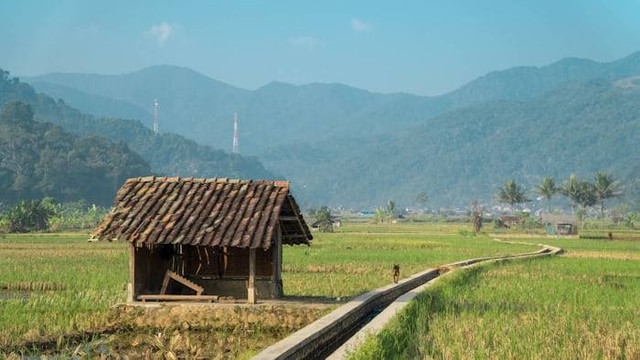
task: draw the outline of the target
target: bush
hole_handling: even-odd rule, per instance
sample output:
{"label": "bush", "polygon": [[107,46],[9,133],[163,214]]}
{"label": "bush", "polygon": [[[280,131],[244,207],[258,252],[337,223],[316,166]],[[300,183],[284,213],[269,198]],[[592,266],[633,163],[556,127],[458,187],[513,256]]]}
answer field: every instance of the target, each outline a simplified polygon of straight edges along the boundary
{"label": "bush", "polygon": [[56,204],[54,208],[55,212],[53,216],[50,220],[50,227],[51,231],[92,229],[96,227],[103,219],[109,211],[109,208],[102,207],[94,205],[89,205],[85,202],[79,201],[67,203]]}
{"label": "bush", "polygon": [[40,231],[47,230],[49,226],[49,219],[54,214],[54,210],[49,204],[42,201],[33,201],[21,201],[6,212],[5,218],[8,223],[8,228],[9,232],[15,232],[22,233],[32,231]]}

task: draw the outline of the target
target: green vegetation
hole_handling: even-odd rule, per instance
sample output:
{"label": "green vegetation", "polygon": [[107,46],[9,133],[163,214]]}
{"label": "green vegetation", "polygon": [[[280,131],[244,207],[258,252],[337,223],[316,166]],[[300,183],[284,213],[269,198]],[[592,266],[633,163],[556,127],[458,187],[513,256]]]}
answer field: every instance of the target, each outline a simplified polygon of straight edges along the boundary
{"label": "green vegetation", "polygon": [[[283,278],[285,294],[300,296],[343,297],[353,296],[390,283],[393,263],[400,263],[403,278],[431,267],[478,256],[519,253],[536,249],[536,246],[503,244],[492,241],[490,237],[482,235],[471,238],[458,234],[461,224],[436,224],[403,223],[386,225],[366,224],[357,225],[348,224],[329,234],[318,234],[311,247],[285,247],[284,251]],[[470,232],[471,228],[465,223],[464,230]]]}
{"label": "green vegetation", "polygon": [[54,209],[45,202],[36,200],[26,201],[23,200],[18,203],[8,210],[2,217],[6,219],[8,231],[14,233],[24,233],[32,231],[41,231],[49,229],[49,219],[54,213]]}
{"label": "green vegetation", "polygon": [[[431,98],[400,94],[380,95],[337,84],[317,84],[302,86],[274,83],[254,91],[243,90],[217,82],[187,69],[163,66],[120,76],[58,74],[34,78],[40,85],[64,87],[127,104],[138,109],[149,109],[154,97],[159,97],[161,105],[161,128],[187,135],[205,144],[224,149],[230,141],[233,110],[241,113],[241,152],[259,154],[269,170],[291,179],[298,198],[305,204],[371,208],[393,197],[402,206],[414,204],[417,189],[428,191],[430,206],[466,206],[474,198],[486,204],[507,175],[528,189],[538,184],[546,174],[557,179],[569,177],[571,170],[579,177],[591,176],[595,170],[606,170],[626,185],[624,200],[636,209],[640,204],[640,181],[631,149],[639,140],[640,87],[620,85],[617,79],[638,75],[638,53],[624,59],[605,64],[571,58],[542,68],[520,68],[491,73],[452,93]],[[159,173],[193,176],[232,176],[265,177],[264,169],[247,159],[244,167],[233,163],[229,157],[187,144],[181,136],[163,138],[153,143],[149,129],[134,121],[100,120],[74,113],[66,106],[35,99],[27,101],[34,106],[35,114],[81,134],[98,133],[113,140],[124,140]],[[106,114],[101,104],[94,113]],[[57,95],[67,98],[63,90]]]}
{"label": "green vegetation", "polygon": [[602,218],[604,218],[605,202],[606,200],[614,198],[620,196],[622,193],[619,182],[614,179],[613,176],[604,172],[598,172],[594,178],[594,184],[593,189],[596,200],[596,203],[600,205],[600,214]]}
{"label": "green vegetation", "polygon": [[[242,148],[258,154],[266,148],[294,142],[308,143],[330,137],[342,137],[346,134],[385,134],[416,125],[424,124],[427,119],[450,110],[480,103],[502,100],[531,100],[553,90],[564,83],[597,79],[613,79],[638,75],[640,71],[639,52],[624,58],[608,63],[600,63],[583,59],[565,59],[544,67],[520,67],[489,73],[456,90],[441,96],[427,97],[402,93],[378,94],[340,84],[312,84],[299,86],[278,82],[273,82],[253,91],[242,89],[217,81],[190,69],[176,66],[152,66],[132,73],[116,75],[57,73],[27,78],[39,91],[43,91],[56,98],[68,99],[72,105],[90,113],[114,117],[116,113],[105,110],[105,100],[110,99],[126,117],[150,121],[153,97],[159,97],[161,109],[161,127],[208,145],[230,144],[233,111],[240,112]],[[504,124],[520,120],[523,114],[515,113]],[[447,140],[462,146],[466,143],[450,136]],[[436,138],[437,132],[423,140]],[[316,154],[317,158],[324,158],[321,152]],[[374,204],[385,200],[383,195]],[[340,151],[344,157],[348,151]]]}
{"label": "green vegetation", "polygon": [[[399,358],[429,356],[468,357],[484,353],[488,357],[530,357],[534,354],[542,356],[581,357],[585,355],[616,357],[625,351],[627,358],[637,357],[639,332],[637,300],[640,289],[637,263],[640,259],[640,243],[636,241],[610,241],[544,238],[517,239],[513,240],[534,243],[543,242],[569,249],[563,257],[489,266],[449,275],[420,297],[377,339],[371,339],[357,355],[362,358]],[[331,307],[310,308],[273,305],[252,310],[219,309],[205,316],[191,309],[180,315],[171,307],[159,313],[149,310],[129,310],[110,307],[126,298],[127,252],[122,243],[86,243],[87,234],[6,235],[0,242],[0,347],[6,351],[71,355],[78,347],[87,356],[128,353],[132,356],[165,355],[172,351],[181,356],[212,356],[223,349],[230,356],[244,356],[265,347],[326,313]],[[311,247],[284,247],[283,277],[285,293],[297,300],[347,298],[391,283],[393,263],[400,264],[402,278],[430,267],[478,256],[527,252],[539,247],[534,245],[498,243],[483,233],[470,237],[470,226],[453,223],[420,223],[378,224],[350,222],[331,233],[317,233]],[[614,238],[639,238],[636,230],[616,230]],[[210,344],[211,333],[221,341]],[[602,234],[603,230],[592,230],[591,234]]]}
{"label": "green vegetation", "polygon": [[[216,177],[271,179],[275,176],[263,167],[257,158],[235,155],[200,144],[170,132],[163,132],[157,136],[148,128],[138,121],[112,118],[98,118],[81,113],[61,100],[57,101],[43,94],[37,94],[31,86],[16,79],[10,77],[9,73],[0,69],[0,106],[8,102],[20,101],[30,105],[34,115],[36,129],[43,129],[50,140],[42,145],[48,145],[50,150],[66,149],[69,145],[63,143],[64,138],[69,138],[78,143],[69,164],[62,163],[55,158],[45,164],[53,168],[40,170],[48,176],[58,175],[61,168],[72,166],[77,162],[85,161],[82,157],[105,155],[104,150],[99,152],[94,148],[104,147],[111,143],[103,138],[116,142],[114,151],[126,152],[140,161],[144,160],[148,165],[140,171],[123,173],[114,171],[114,176],[134,176],[154,174],[171,176]],[[81,189],[91,186],[96,194],[100,194],[108,188],[117,188],[123,183],[109,178],[94,179],[92,172],[99,171],[105,166],[99,163],[86,171],[74,170],[77,175],[66,179],[69,187]],[[65,193],[53,184],[45,190],[46,195],[53,196],[61,200],[74,199],[84,199],[91,203],[106,204],[111,203],[116,191],[111,190],[98,201],[89,196],[84,197],[62,196],[58,192]],[[0,171],[0,190],[8,181]],[[69,132],[84,137],[82,138],[63,132],[60,127]],[[39,121],[53,123],[59,127],[43,124]],[[114,160],[124,161],[125,159],[115,158]],[[217,148],[226,148],[221,145]]]}
{"label": "green vegetation", "polygon": [[[530,189],[548,175],[558,179],[567,179],[573,171],[579,178],[590,178],[595,171],[605,170],[625,185],[625,195],[618,200],[630,204],[634,210],[640,207],[640,173],[632,150],[640,141],[640,87],[622,88],[609,80],[566,84],[548,93],[526,101],[496,101],[453,110],[429,119],[414,127],[378,136],[362,135],[347,135],[310,144],[301,143],[278,147],[265,154],[262,159],[268,168],[291,179],[293,184],[305,184],[305,189],[296,189],[302,198],[334,206],[348,204],[354,207],[371,208],[393,197],[402,206],[414,203],[416,189],[428,189],[430,207],[451,206],[466,206],[475,198],[481,203],[490,203],[494,192],[503,184],[505,178],[513,178],[518,184]],[[564,207],[566,203],[563,198],[556,206]],[[331,191],[327,191],[327,183],[331,183]]]}
{"label": "green vegetation", "polygon": [[314,220],[318,227],[318,231],[325,233],[329,232],[333,232],[333,225],[332,214],[330,210],[327,206],[322,206],[319,210],[312,212],[312,216]]}
{"label": "green vegetation", "polygon": [[8,102],[2,108],[0,115],[0,200],[11,202],[27,199],[39,199],[45,196],[51,196],[64,201],[74,201],[83,199],[91,203],[110,204],[116,191],[127,178],[150,173],[149,166],[123,143],[117,143],[95,136],[80,138],[64,131],[60,127],[47,123],[35,122],[30,106],[22,102]]}
{"label": "green vegetation", "polygon": [[551,201],[554,195],[556,195],[560,190],[556,185],[555,179],[550,176],[545,176],[541,183],[534,188],[537,194],[547,199],[548,205],[547,211],[551,213]]}
{"label": "green vegetation", "polygon": [[102,221],[109,211],[109,208],[94,205],[89,205],[83,201],[59,203],[53,198],[48,197],[41,200],[36,200],[22,201],[10,207],[3,212],[0,212],[0,232],[19,233],[49,231],[89,230],[93,229]]}
{"label": "green vegetation", "polygon": [[377,336],[368,339],[364,346],[351,356],[355,359],[459,358],[638,358],[640,354],[640,308],[637,301],[640,296],[640,242],[618,241],[532,239],[528,238],[519,241],[537,242],[541,241],[567,249],[566,256],[487,265],[467,270],[458,271],[441,279],[412,302]]}
{"label": "green vegetation", "polygon": [[531,200],[526,197],[525,190],[521,186],[517,185],[513,179],[508,179],[504,184],[498,191],[496,195],[497,200],[501,203],[509,204],[509,208],[513,210],[514,205],[527,202]]}
{"label": "green vegetation", "polygon": [[[115,312],[109,307],[125,300],[127,276],[127,252],[122,243],[86,243],[87,234],[30,234],[26,235],[8,235],[0,241],[0,348],[29,351],[25,344],[32,342],[39,344],[62,337],[62,349],[75,349],[71,335],[84,333],[91,334],[77,341],[104,340],[109,335],[100,335],[108,329],[117,328],[129,335],[128,342],[132,342],[136,334],[173,333],[174,327],[165,328],[160,323],[140,328],[130,316]],[[477,256],[528,251],[538,247],[497,243],[484,236],[469,238],[455,234],[460,224],[419,224],[410,223],[394,225],[347,224],[333,233],[317,234],[311,247],[284,247],[283,277],[285,293],[290,296],[332,298],[353,296],[392,282],[391,271],[394,263],[400,264],[402,277],[445,263]],[[269,330],[262,333],[258,325],[245,325],[238,329],[237,338],[249,334],[262,334],[266,337],[255,346],[264,346],[320,316],[319,313],[273,332]],[[206,325],[205,330],[211,332],[227,330],[221,323]],[[237,346],[247,345],[241,342]]]}
{"label": "green vegetation", "polygon": [[[87,243],[88,234],[44,234],[42,235],[8,235],[0,241],[0,335],[0,349],[25,341],[33,341],[58,335],[102,327],[106,326],[109,307],[126,299],[127,249],[122,244],[108,243]],[[32,291],[39,284],[54,284],[52,291]]]}
{"label": "green vegetation", "polygon": [[[217,148],[227,148],[231,140],[233,111],[240,111],[241,152],[259,155],[269,170],[292,180],[298,199],[312,206],[327,205],[371,208],[393,197],[402,206],[414,205],[417,189],[428,191],[430,207],[468,205],[474,198],[485,204],[507,176],[530,189],[548,175],[557,179],[569,177],[571,170],[581,177],[590,176],[595,170],[605,170],[627,185],[624,199],[638,209],[640,196],[640,181],[632,149],[639,142],[640,87],[623,85],[616,80],[640,74],[639,52],[610,63],[599,63],[582,59],[566,59],[541,68],[523,67],[490,73],[453,92],[437,97],[424,97],[405,94],[376,94],[338,84],[315,84],[300,86],[274,82],[254,91],[234,88],[187,69],[170,66],[159,66],[124,75],[54,74],[31,78],[41,89],[71,101],[89,113],[114,116],[125,115],[141,119],[149,125],[152,99],[160,98],[161,128],[176,132]],[[139,123],[116,120],[80,120],[66,107],[64,119],[57,115],[61,106],[44,102],[35,114],[57,114],[50,118],[71,131],[98,133],[114,140],[123,139],[159,173],[181,173],[192,177],[203,173],[207,159],[216,158],[210,177],[222,173],[226,176],[233,164],[221,154],[194,156],[190,150],[174,154],[165,150],[183,149],[188,145],[177,139],[162,139],[162,146],[149,141],[148,130]],[[259,177],[258,166],[247,164],[254,172],[236,172],[241,175]],[[111,99],[118,111],[106,112],[105,99]],[[181,159],[194,159],[187,167]]]}

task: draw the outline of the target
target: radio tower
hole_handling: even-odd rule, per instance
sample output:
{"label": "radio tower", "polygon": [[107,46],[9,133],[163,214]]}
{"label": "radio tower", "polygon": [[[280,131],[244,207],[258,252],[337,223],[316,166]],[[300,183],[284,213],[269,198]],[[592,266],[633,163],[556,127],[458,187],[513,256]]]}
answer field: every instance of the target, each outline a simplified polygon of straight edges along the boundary
{"label": "radio tower", "polygon": [[153,130],[155,135],[159,134],[158,133],[158,111],[159,103],[157,99],[158,98],[154,99],[154,117]]}
{"label": "radio tower", "polygon": [[234,154],[238,154],[239,150],[238,149],[238,115],[236,111],[234,114],[234,133],[233,138],[232,153]]}

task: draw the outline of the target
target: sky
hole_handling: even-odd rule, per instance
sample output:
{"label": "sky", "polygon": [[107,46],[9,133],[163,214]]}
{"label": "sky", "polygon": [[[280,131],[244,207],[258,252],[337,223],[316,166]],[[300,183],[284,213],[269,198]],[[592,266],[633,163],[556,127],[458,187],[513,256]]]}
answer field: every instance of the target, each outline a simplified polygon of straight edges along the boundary
{"label": "sky", "polygon": [[315,82],[330,83],[336,82],[382,93],[405,92],[426,95],[438,95],[452,90],[488,72],[518,66],[542,66],[566,57],[578,57],[607,62],[640,50],[640,1],[609,0],[455,1],[176,1],[38,1],[0,0],[0,67],[16,75],[35,75],[53,72],[83,72],[113,74],[132,72],[151,65],[168,64],[189,67],[210,77],[241,87],[253,89],[274,81],[302,84]]}

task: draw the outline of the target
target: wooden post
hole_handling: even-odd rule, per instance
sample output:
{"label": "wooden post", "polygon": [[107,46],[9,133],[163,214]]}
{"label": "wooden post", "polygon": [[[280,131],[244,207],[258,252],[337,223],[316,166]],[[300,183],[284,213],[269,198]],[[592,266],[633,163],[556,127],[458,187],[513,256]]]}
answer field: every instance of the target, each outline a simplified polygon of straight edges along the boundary
{"label": "wooden post", "polygon": [[255,277],[256,255],[256,249],[250,247],[249,254],[249,270],[248,293],[248,304],[256,304],[256,300]]}
{"label": "wooden post", "polygon": [[132,242],[129,246],[129,282],[127,288],[127,302],[134,302],[136,299],[136,293],[135,270],[135,246]]}
{"label": "wooden post", "polygon": [[279,225],[276,232],[276,237],[273,250],[273,273],[272,280],[275,287],[275,298],[281,297],[283,293],[281,276],[282,256],[282,229],[281,225]]}

